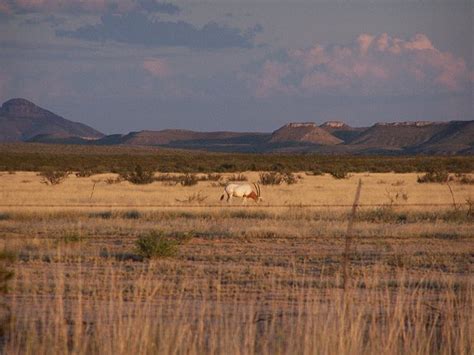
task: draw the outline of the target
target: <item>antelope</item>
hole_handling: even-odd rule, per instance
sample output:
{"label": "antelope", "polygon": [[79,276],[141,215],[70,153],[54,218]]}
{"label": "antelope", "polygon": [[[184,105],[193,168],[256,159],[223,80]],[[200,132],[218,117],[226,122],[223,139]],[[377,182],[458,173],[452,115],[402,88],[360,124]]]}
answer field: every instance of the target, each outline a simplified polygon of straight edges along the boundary
{"label": "antelope", "polygon": [[243,184],[237,184],[231,183],[227,184],[222,195],[220,199],[222,201],[227,194],[227,203],[234,197],[242,198],[242,203],[245,203],[246,199],[253,199],[257,203],[262,200],[260,186],[258,183],[247,184],[249,183]]}

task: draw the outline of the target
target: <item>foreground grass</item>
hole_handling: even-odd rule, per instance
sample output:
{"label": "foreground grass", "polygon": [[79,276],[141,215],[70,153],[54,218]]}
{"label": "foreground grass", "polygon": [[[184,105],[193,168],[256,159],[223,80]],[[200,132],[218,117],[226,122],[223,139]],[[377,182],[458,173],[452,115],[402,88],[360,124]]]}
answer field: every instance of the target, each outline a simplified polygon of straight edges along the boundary
{"label": "foreground grass", "polygon": [[[133,279],[125,278],[121,269],[108,264],[92,279],[81,274],[85,265],[70,266],[57,264],[39,281],[27,277],[17,269],[22,283],[34,283],[37,287],[50,289],[49,296],[32,295],[27,308],[20,296],[11,298],[12,310],[15,316],[9,327],[9,335],[4,346],[5,353],[31,354],[72,353],[82,354],[177,353],[195,354],[210,353],[253,354],[261,353],[272,354],[377,354],[421,354],[472,354],[472,317],[473,291],[472,284],[448,275],[434,281],[428,273],[422,279],[412,280],[402,268],[391,274],[378,267],[354,278],[352,286],[346,293],[337,286],[341,275],[335,274],[334,285],[321,276],[320,282],[312,287],[291,274],[285,277],[269,275],[268,286],[262,293],[248,294],[242,286],[231,295],[225,292],[226,282],[221,268],[216,275],[196,283],[182,276],[177,266],[165,276],[176,280],[171,291],[162,281],[156,281],[156,264],[145,265]],[[292,288],[280,287],[289,282]]]}
{"label": "foreground grass", "polygon": [[[283,204],[293,198],[285,207],[271,209],[264,206],[250,209],[238,205],[225,209],[204,207],[194,208],[174,200],[190,194],[219,195],[222,188],[206,181],[193,187],[168,186],[157,183],[144,187],[123,183],[111,185],[96,183],[93,202],[136,204],[135,208],[22,208],[21,203],[75,204],[90,201],[91,182],[104,177],[72,178],[55,187],[42,185],[34,173],[22,173],[0,175],[2,199],[18,206],[0,212],[0,248],[17,257],[6,267],[15,273],[8,286],[10,291],[2,300],[11,314],[10,321],[5,321],[0,336],[0,352],[10,354],[204,354],[471,354],[474,329],[472,266],[474,262],[474,220],[464,207],[450,205],[452,198],[447,187],[439,184],[417,185],[416,174],[361,174],[339,181],[327,176],[306,176],[296,185],[270,187],[264,190],[269,204]],[[344,292],[342,279],[344,240],[348,217],[347,209],[311,209],[299,207],[298,202],[349,200],[359,177],[363,179],[362,202],[382,202],[382,207],[361,208],[357,213],[350,261],[349,286]],[[430,209],[391,204],[388,194],[400,191],[407,194],[409,201],[449,203]],[[158,243],[148,243],[147,235],[173,242],[173,253],[146,253],[154,248],[163,249]],[[455,185],[452,191],[459,202],[473,195],[473,186]],[[164,209],[140,208],[139,204],[157,202],[175,202],[177,208]]]}

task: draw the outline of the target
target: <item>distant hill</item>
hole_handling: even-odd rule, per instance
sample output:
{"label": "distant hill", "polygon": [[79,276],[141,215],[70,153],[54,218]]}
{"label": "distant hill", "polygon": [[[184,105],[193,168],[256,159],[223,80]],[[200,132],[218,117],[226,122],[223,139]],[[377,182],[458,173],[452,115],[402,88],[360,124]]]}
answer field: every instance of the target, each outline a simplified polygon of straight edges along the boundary
{"label": "distant hill", "polygon": [[58,144],[93,145],[106,145],[161,147],[222,152],[243,152],[260,153],[264,152],[285,153],[303,153],[372,155],[433,154],[441,155],[474,154],[474,121],[429,122],[425,121],[378,123],[370,127],[352,127],[341,121],[328,121],[320,125],[312,122],[299,122],[289,123],[271,133],[241,132],[199,132],[187,130],[171,129],[156,131],[147,130],[125,134],[104,135],[92,128],[83,124],[70,121],[40,107],[24,99],[13,99],[4,103],[0,109],[0,142],[15,142],[19,141]]}
{"label": "distant hill", "polygon": [[26,141],[38,135],[46,135],[59,138],[74,137],[78,137],[82,139],[95,139],[103,137],[102,133],[84,124],[70,121],[40,107],[25,99],[17,98],[6,101],[0,108],[0,142],[5,142]]}
{"label": "distant hill", "polygon": [[330,133],[311,122],[305,123],[290,123],[273,132],[269,143],[283,143],[290,142],[307,143],[319,145],[335,145],[343,142],[344,141],[334,136]]}
{"label": "distant hill", "polygon": [[319,127],[323,129],[334,136],[340,139],[345,143],[349,143],[358,137],[361,133],[367,129],[367,127],[352,127],[341,121],[327,121],[322,124]]}
{"label": "distant hill", "polygon": [[416,146],[427,142],[436,134],[442,131],[445,127],[445,123],[418,121],[413,122],[378,123],[363,132],[355,139],[350,143],[354,145],[362,145],[366,147],[377,147],[398,150],[408,148],[412,148]]}

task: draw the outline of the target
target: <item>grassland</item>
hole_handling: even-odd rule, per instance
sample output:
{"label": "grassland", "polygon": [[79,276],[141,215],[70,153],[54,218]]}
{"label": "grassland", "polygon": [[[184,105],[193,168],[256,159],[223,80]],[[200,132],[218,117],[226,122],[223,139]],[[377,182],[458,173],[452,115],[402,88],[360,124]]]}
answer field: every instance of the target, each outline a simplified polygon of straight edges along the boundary
{"label": "grassland", "polygon": [[[452,194],[446,184],[418,184],[417,174],[355,173],[348,179],[337,180],[328,175],[314,176],[299,172],[301,179],[294,185],[265,186],[262,190],[263,204],[243,206],[237,200],[230,205],[218,201],[223,188],[215,181],[204,181],[189,187],[158,182],[147,185],[135,185],[125,182],[110,183],[117,175],[103,174],[82,178],[71,175],[59,185],[48,186],[33,172],[2,172],[0,176],[0,249],[15,252],[17,259],[4,265],[15,273],[8,292],[3,298],[13,317],[5,325],[0,344],[3,352],[11,354],[92,353],[103,354],[154,353],[195,354],[209,353],[250,354],[470,354],[473,350],[473,304],[474,220],[465,202],[474,200],[474,185],[451,183]],[[173,239],[183,239],[175,256],[150,260],[138,254],[135,243],[140,236],[150,232],[159,232]],[[361,207],[356,215],[353,246],[350,256],[350,283],[346,291],[342,287],[343,252],[349,209],[326,205],[351,205],[358,180],[362,179]],[[257,181],[258,173],[246,171],[249,181]],[[200,202],[191,198],[198,195],[205,198]]]}

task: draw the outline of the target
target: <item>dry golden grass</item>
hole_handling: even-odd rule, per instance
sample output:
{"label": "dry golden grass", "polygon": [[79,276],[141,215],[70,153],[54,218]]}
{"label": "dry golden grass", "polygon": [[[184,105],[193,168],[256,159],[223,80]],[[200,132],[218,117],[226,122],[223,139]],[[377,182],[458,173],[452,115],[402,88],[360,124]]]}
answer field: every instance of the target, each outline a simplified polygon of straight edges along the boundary
{"label": "dry golden grass", "polygon": [[[17,262],[9,266],[16,273],[5,300],[13,316],[0,343],[1,352],[12,354],[130,354],[204,354],[469,354],[473,352],[472,340],[474,335],[472,266],[474,261],[474,221],[464,208],[453,210],[451,193],[444,184],[416,184],[416,174],[357,174],[347,180],[335,180],[329,176],[306,176],[296,185],[263,187],[264,204],[289,206],[276,208],[242,208],[239,201],[232,210],[209,207],[194,208],[176,201],[198,192],[208,197],[204,203],[217,204],[222,188],[203,181],[194,187],[166,186],[159,182],[143,186],[97,182],[91,201],[89,197],[94,180],[105,181],[106,175],[78,178],[72,176],[59,186],[45,186],[33,172],[0,175],[0,204],[95,204],[150,205],[169,204],[183,207],[167,208],[122,207],[26,208],[19,206],[0,209],[0,248],[18,252]],[[354,248],[351,254],[350,287],[345,293],[342,287],[342,257],[348,209],[304,208],[297,204],[350,204],[359,178],[363,181],[361,203],[390,204],[391,191],[407,193],[408,200],[396,200],[402,207],[364,208],[359,211],[354,228]],[[139,235],[151,231],[160,231],[168,235],[185,232],[191,235],[175,257],[145,261],[136,253],[135,242]],[[457,202],[474,196],[473,185],[451,185]],[[449,206],[428,208],[402,206],[411,203],[445,203]],[[247,173],[250,181],[257,181],[257,174]]]}

